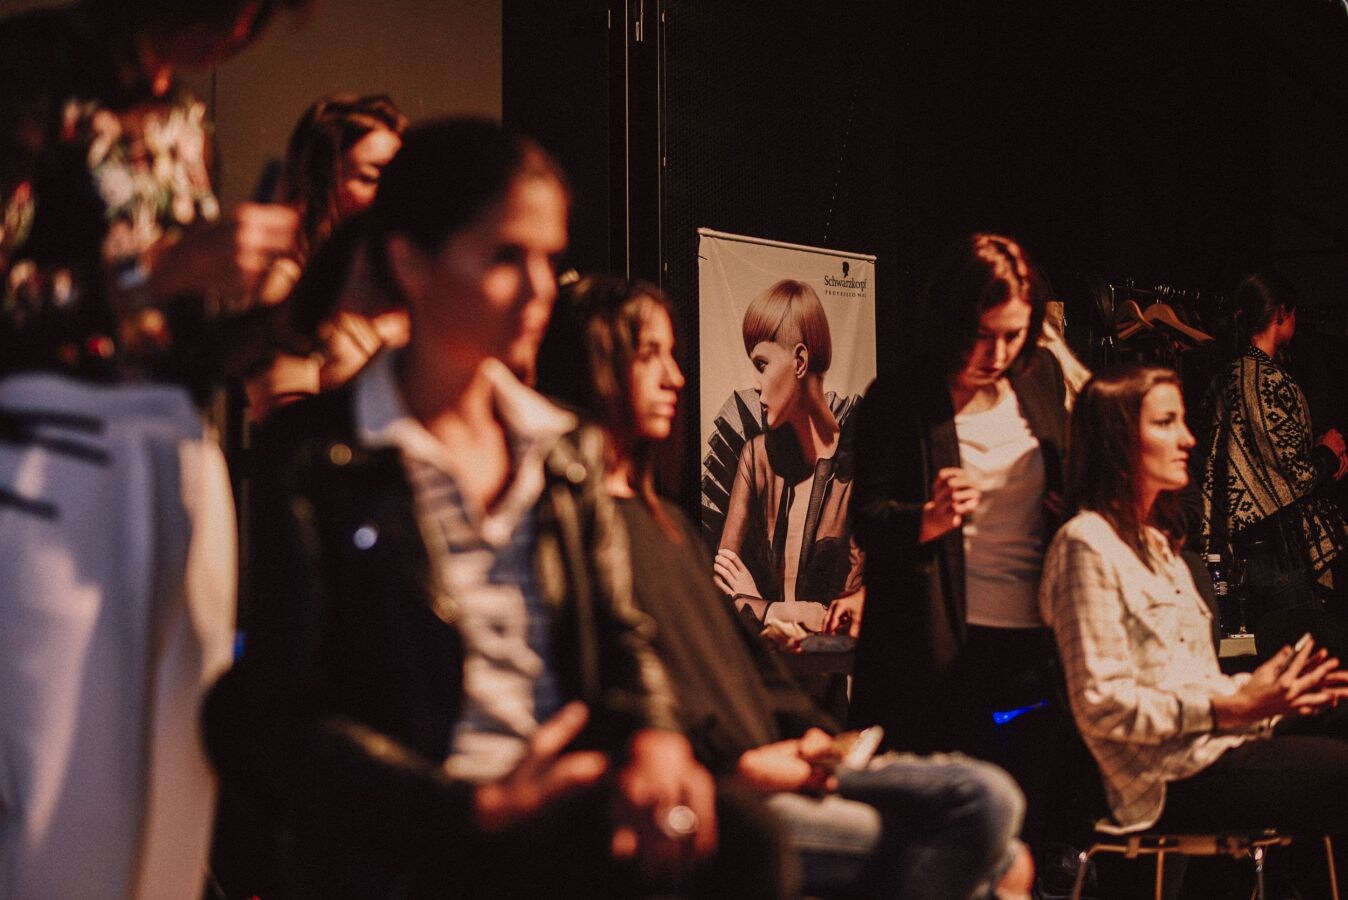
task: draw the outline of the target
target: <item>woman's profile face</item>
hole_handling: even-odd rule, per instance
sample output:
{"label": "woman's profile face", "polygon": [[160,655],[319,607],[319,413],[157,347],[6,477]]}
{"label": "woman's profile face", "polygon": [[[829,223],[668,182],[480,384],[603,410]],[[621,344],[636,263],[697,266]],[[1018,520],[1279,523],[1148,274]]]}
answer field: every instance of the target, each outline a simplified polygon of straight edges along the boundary
{"label": "woman's profile face", "polygon": [[757,374],[754,386],[759,393],[766,429],[773,430],[789,420],[798,402],[800,390],[800,382],[796,375],[796,359],[792,350],[774,341],[761,341],[753,347],[750,358]]}
{"label": "woman's profile face", "polygon": [[1003,377],[1024,346],[1030,325],[1032,309],[1029,303],[1017,297],[984,311],[980,316],[974,343],[965,356],[964,366],[954,377],[954,386],[973,391],[993,385]]}
{"label": "woman's profile face", "polygon": [[485,210],[472,224],[449,236],[431,261],[426,280],[408,299],[412,318],[413,341],[419,333],[448,352],[471,358],[496,356],[519,374],[531,372],[556,296],[555,260],[567,246],[567,206],[563,189],[555,179],[544,177],[517,178],[499,201]]}
{"label": "woman's profile face", "polygon": [[344,152],[338,166],[335,192],[336,212],[339,221],[365,209],[373,202],[383,170],[400,148],[402,144],[401,136],[388,129],[378,128],[367,133]]}
{"label": "woman's profile face", "polygon": [[1164,383],[1152,387],[1144,397],[1140,408],[1139,437],[1138,490],[1144,496],[1161,491],[1175,491],[1185,487],[1189,480],[1188,466],[1189,450],[1197,443],[1184,422],[1184,406],[1180,392],[1176,385]]}
{"label": "woman's profile face", "polygon": [[629,374],[629,392],[636,436],[647,441],[662,441],[669,437],[676,412],[679,394],[686,382],[674,355],[675,342],[672,322],[665,308],[652,303],[649,312],[644,316],[638,336],[635,356]]}

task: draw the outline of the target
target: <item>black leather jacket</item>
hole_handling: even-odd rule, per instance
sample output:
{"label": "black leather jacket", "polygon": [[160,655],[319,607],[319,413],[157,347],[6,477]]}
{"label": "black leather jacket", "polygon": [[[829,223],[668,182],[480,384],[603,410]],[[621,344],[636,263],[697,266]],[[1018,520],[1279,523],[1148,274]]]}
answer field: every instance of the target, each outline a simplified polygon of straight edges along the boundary
{"label": "black leather jacket", "polygon": [[[209,753],[227,781],[286,825],[291,857],[284,862],[307,894],[381,896],[415,895],[418,870],[436,854],[461,852],[473,843],[472,788],[441,771],[462,700],[462,643],[455,625],[457,606],[434,574],[412,505],[412,492],[396,449],[363,449],[355,439],[349,388],[287,407],[273,418],[258,445],[251,552],[255,604],[242,657],[206,701],[205,728]],[[645,727],[677,728],[665,675],[650,646],[651,624],[631,606],[626,534],[601,481],[603,470],[599,433],[583,428],[561,440],[548,458],[535,555],[539,588],[552,610],[558,676],[566,696],[586,701],[592,713],[584,743],[620,754],[632,732]]]}

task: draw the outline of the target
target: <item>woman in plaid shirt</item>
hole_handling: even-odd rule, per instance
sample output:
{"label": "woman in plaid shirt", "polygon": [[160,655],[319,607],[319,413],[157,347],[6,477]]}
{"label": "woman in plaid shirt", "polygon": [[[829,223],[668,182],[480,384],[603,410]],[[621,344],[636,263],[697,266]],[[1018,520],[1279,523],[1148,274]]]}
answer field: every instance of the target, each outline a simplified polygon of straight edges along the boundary
{"label": "woman in plaid shirt", "polygon": [[1123,832],[1153,828],[1181,831],[1277,827],[1298,833],[1334,833],[1348,830],[1348,731],[1336,706],[1348,693],[1348,674],[1308,637],[1293,647],[1285,646],[1252,674],[1223,675],[1212,645],[1209,614],[1165,524],[1173,493],[1188,484],[1188,454],[1196,442],[1185,425],[1178,377],[1167,368],[1136,367],[1089,382],[1075,407],[1069,451],[1069,492],[1080,512],[1057,533],[1047,556],[1040,596],[1042,614],[1056,634],[1076,723],[1098,763],[1115,823]]}

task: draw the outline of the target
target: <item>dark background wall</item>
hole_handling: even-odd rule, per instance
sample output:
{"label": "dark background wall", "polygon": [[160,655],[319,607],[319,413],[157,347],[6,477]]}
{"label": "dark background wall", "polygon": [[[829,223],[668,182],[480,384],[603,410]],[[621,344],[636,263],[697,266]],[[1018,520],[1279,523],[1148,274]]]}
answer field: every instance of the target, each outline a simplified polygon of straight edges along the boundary
{"label": "dark background wall", "polygon": [[[194,91],[209,104],[214,121],[218,155],[217,192],[227,206],[247,199],[267,159],[282,156],[291,127],[312,101],[327,92],[389,93],[411,118],[460,113],[497,117],[501,114],[501,0],[392,0],[383,4],[357,0],[317,0],[305,18],[283,13],[257,42],[227,62],[208,71],[183,73]],[[0,18],[29,8],[64,6],[69,0],[0,0]],[[213,0],[182,0],[187,3]]]}
{"label": "dark background wall", "polygon": [[[389,91],[415,117],[458,112],[505,116],[552,147],[569,173],[574,192],[572,262],[580,269],[624,272],[659,281],[675,298],[684,336],[696,334],[696,226],[877,254],[879,357],[882,369],[911,350],[913,301],[934,255],[953,237],[976,228],[1003,229],[1027,243],[1069,301],[1081,291],[1081,274],[1227,289],[1240,272],[1276,263],[1302,288],[1303,302],[1328,308],[1312,318],[1327,333],[1348,331],[1348,126],[1348,12],[1339,0],[1139,0],[1113,4],[1039,0],[1014,4],[950,0],[820,2],[687,0],[392,0],[375,8],[359,0],[319,0],[302,28],[282,21],[256,46],[193,82],[212,101],[223,162],[219,186],[227,203],[245,197],[264,158],[280,152],[291,123],[311,98],[330,90]],[[685,429],[684,470],[696,469],[696,438]],[[1,15],[55,0],[0,0]],[[689,372],[696,374],[696,348],[685,344]]]}
{"label": "dark background wall", "polygon": [[[1348,11],[1327,0],[1099,4],[1048,0],[1016,4],[936,0],[834,4],[783,0],[738,4],[690,0],[504,0],[504,114],[557,149],[587,205],[576,221],[575,260],[581,267],[623,272],[658,281],[675,298],[682,335],[696,334],[696,228],[700,226],[877,255],[879,366],[891,365],[920,339],[910,328],[914,300],[933,258],[949,240],[975,229],[1003,230],[1021,239],[1038,258],[1075,316],[1083,315],[1083,275],[1227,291],[1242,272],[1277,263],[1300,282],[1306,303],[1339,304],[1348,279],[1348,196],[1345,183]],[[685,496],[696,482],[696,416],[687,416],[682,451]],[[696,347],[684,346],[689,371],[696,378]]]}

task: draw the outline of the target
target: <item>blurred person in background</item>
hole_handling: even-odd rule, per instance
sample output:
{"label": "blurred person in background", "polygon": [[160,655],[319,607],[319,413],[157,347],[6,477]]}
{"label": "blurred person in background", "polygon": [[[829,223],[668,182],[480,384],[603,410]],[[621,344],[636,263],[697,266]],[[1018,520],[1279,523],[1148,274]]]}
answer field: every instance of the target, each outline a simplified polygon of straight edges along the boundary
{"label": "blurred person in background", "polygon": [[[388,95],[340,93],[320,97],[305,112],[289,135],[279,201],[294,206],[301,220],[295,255],[279,262],[280,276],[293,284],[315,252],[326,242],[340,223],[366,209],[374,200],[382,171],[400,148],[407,119]],[[333,291],[320,298],[332,307],[300,312],[298,317],[318,320],[301,331],[312,332],[314,353],[291,352],[297,348],[281,347],[266,369],[246,380],[250,418],[262,421],[279,405],[345,382],[384,346],[402,346],[407,340],[407,313],[398,306],[373,308],[376,292]],[[362,256],[350,262],[360,283],[369,278]],[[319,300],[318,293],[308,292],[306,296]]]}
{"label": "blurred person in background", "polygon": [[286,207],[250,204],[222,213],[211,188],[206,108],[176,81],[178,68],[211,67],[246,46],[290,0],[228,0],[205,5],[149,0],[86,0],[68,7],[28,12],[0,23],[0,546],[0,747],[0,892],[12,897],[192,897],[201,891],[215,786],[195,728],[200,696],[229,661],[235,600],[234,520],[224,460],[197,407],[236,352],[221,313],[245,310],[273,258],[291,252],[298,218]]}

